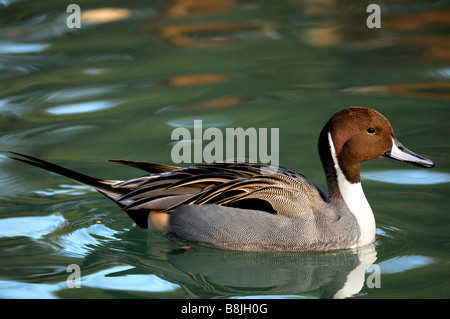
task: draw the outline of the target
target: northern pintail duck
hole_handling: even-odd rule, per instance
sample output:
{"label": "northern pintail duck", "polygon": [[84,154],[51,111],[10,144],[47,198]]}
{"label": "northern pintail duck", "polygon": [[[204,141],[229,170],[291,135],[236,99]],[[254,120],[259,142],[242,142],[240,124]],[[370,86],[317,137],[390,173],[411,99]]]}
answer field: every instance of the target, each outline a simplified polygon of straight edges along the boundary
{"label": "northern pintail duck", "polygon": [[370,159],[387,157],[423,167],[434,167],[433,161],[409,151],[396,139],[389,121],[381,114],[373,109],[360,107],[350,107],[333,114],[320,133],[318,148],[326,179],[328,192],[324,191],[300,173],[280,167],[274,174],[264,171],[267,165],[251,163],[215,163],[178,167],[142,162],[119,160],[111,161],[136,167],[152,174],[125,181],[100,180],[62,167],[34,157],[13,152],[22,158],[12,158],[65,176],[93,188],[109,197],[125,211],[137,225],[182,241],[227,249],[260,251],[267,250],[302,251],[324,251],[365,246],[375,239],[376,226],[373,212],[364,194],[360,180],[360,163]]}

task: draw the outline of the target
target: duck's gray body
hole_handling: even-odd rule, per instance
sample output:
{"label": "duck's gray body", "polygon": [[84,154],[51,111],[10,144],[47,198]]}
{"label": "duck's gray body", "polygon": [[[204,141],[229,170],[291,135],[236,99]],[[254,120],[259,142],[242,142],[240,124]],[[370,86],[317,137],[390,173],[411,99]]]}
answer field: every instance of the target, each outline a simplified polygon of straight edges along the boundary
{"label": "duck's gray body", "polygon": [[175,210],[170,217],[170,228],[175,236],[187,241],[225,249],[258,251],[263,250],[288,251],[325,251],[352,247],[356,245],[359,235],[359,229],[355,217],[344,210],[339,212],[329,208],[325,202],[313,213],[303,214],[291,218],[280,215],[269,214],[263,211],[233,208],[211,204],[199,206],[184,205]]}

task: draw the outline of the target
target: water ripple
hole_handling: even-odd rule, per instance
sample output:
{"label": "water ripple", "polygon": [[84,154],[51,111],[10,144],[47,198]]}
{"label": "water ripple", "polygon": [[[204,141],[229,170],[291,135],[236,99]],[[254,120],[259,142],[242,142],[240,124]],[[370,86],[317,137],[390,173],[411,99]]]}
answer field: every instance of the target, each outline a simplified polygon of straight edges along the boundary
{"label": "water ripple", "polygon": [[88,192],[93,191],[92,189],[86,186],[82,185],[73,185],[61,184],[59,189],[48,188],[44,190],[36,190],[32,192],[35,193],[39,195],[47,196],[51,196],[60,194],[69,195],[83,195],[87,193]]}
{"label": "water ripple", "polygon": [[15,54],[32,53],[44,51],[46,49],[50,46],[49,44],[33,43],[14,43],[2,42],[4,43],[0,43],[0,53],[3,54]]}
{"label": "water ripple", "polygon": [[429,257],[417,255],[411,255],[409,256],[405,256],[395,257],[385,261],[380,262],[379,265],[383,274],[390,274],[402,272],[413,269],[425,266],[431,264],[434,260]]}
{"label": "water ripple", "polygon": [[166,292],[178,289],[181,286],[162,279],[155,275],[151,274],[126,274],[125,271],[134,269],[135,267],[127,265],[123,265],[99,271],[93,274],[86,276],[81,279],[81,285],[87,287],[107,289],[115,289],[133,291],[158,292]]}
{"label": "water ripple", "polygon": [[47,109],[47,113],[55,115],[66,115],[73,114],[86,113],[98,111],[113,107],[121,103],[117,101],[89,101],[89,102],[70,104],[54,107]]}
{"label": "water ripple", "polygon": [[194,128],[194,121],[197,120],[201,120],[202,122],[202,127],[218,127],[228,125],[232,123],[232,121],[224,117],[212,116],[198,116],[196,117],[189,117],[172,120],[173,121],[168,122],[168,125],[172,126],[178,128],[176,127]]}
{"label": "water ripple", "polygon": [[361,176],[363,179],[396,184],[424,185],[446,183],[450,182],[450,174],[436,171],[416,170],[393,170],[374,172],[370,172],[362,173]]}
{"label": "water ripple", "polygon": [[34,239],[39,239],[46,235],[63,226],[66,222],[65,218],[59,214],[54,214],[47,216],[35,216],[15,217],[0,219],[0,237],[10,237],[23,236],[30,237]]}
{"label": "water ripple", "polygon": [[96,247],[100,247],[106,242],[118,239],[114,236],[119,232],[111,229],[104,225],[100,224],[95,224],[88,227],[77,229],[70,233],[54,238],[54,243],[61,247],[66,255],[79,257],[80,256],[86,256]]}

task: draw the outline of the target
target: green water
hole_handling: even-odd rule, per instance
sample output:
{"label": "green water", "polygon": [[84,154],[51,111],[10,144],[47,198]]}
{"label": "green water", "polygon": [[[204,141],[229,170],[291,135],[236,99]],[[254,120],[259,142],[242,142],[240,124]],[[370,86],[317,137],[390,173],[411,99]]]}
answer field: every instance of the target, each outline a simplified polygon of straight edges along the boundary
{"label": "green water", "polygon": [[[449,138],[450,63],[448,5],[445,1],[381,3],[381,29],[368,29],[366,23],[368,2],[334,1],[254,1],[197,1],[195,7],[182,0],[137,2],[77,1],[84,16],[79,29],[68,29],[66,7],[73,2],[35,1],[6,1],[0,6],[0,245],[0,297],[5,298],[309,298],[329,297],[378,298],[450,298],[448,187],[450,181]],[[245,253],[197,247],[193,254],[169,254],[177,246],[167,239],[136,227],[126,214],[105,197],[67,179],[8,159],[5,152],[10,150],[33,155],[100,178],[125,179],[140,176],[141,171],[105,162],[109,159],[132,159],[173,165],[171,131],[201,118],[205,127],[279,128],[279,165],[300,171],[323,188],[325,184],[316,144],[321,127],[335,111],[352,104],[373,107],[389,118],[399,140],[408,148],[435,161],[437,167],[428,170],[385,159],[369,161],[362,166],[363,187],[377,219],[377,239],[374,245],[357,250],[315,255],[276,253]],[[67,266],[73,264],[80,266],[81,288],[69,288]],[[102,9],[110,21],[102,21],[95,9]]]}

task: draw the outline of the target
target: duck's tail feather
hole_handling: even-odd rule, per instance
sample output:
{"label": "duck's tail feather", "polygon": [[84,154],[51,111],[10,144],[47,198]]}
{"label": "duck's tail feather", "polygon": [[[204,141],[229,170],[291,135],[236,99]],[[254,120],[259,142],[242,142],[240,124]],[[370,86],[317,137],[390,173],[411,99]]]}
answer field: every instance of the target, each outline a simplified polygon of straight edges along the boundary
{"label": "duck's tail feather", "polygon": [[[90,176],[80,173],[74,171],[52,163],[27,155],[11,151],[10,153],[23,158],[12,156],[8,156],[12,159],[20,161],[55,173],[69,178],[77,182],[88,186],[93,188],[109,197],[114,200],[119,197],[124,195],[130,190],[126,190],[112,187],[110,182],[94,178]],[[121,204],[116,201],[119,205]]]}
{"label": "duck's tail feather", "polygon": [[116,181],[110,181],[98,179],[92,177],[63,167],[31,156],[15,152],[9,152],[15,155],[23,158],[12,156],[8,157],[58,174],[69,178],[79,183],[93,188],[111,199],[129,215],[137,225],[143,228],[147,228],[147,224],[148,210],[129,210],[125,209],[125,205],[118,200],[121,197],[131,191],[130,189],[117,187],[112,186],[118,182]]}

